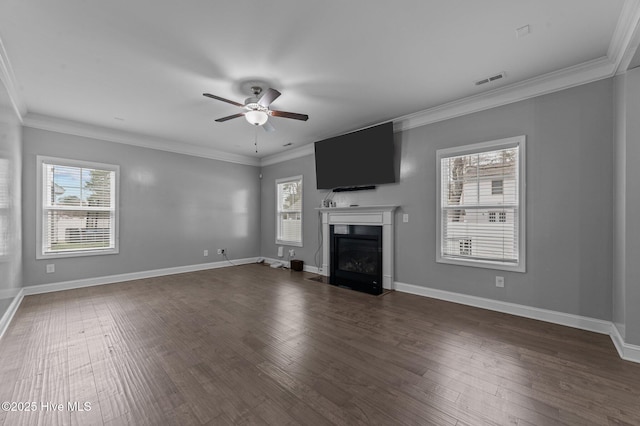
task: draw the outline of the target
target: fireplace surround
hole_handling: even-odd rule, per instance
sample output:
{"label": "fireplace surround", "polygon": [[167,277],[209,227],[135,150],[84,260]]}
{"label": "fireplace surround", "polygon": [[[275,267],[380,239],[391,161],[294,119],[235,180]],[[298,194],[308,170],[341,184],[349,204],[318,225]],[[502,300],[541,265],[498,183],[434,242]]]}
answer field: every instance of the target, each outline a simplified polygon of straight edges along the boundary
{"label": "fireplace surround", "polygon": [[[381,256],[378,271],[382,289],[393,289],[394,277],[394,223],[396,206],[383,205],[385,206],[364,206],[319,208],[322,215],[323,249],[323,263],[321,273],[329,277],[329,282],[335,281],[340,285],[351,286],[339,283],[345,276],[340,277],[341,273],[336,273],[334,261],[331,257],[331,244],[336,230],[336,225],[343,225],[337,230],[343,232],[347,229],[360,230],[371,227],[379,230],[381,241]],[[360,267],[353,265],[341,265],[346,266],[347,272],[355,272],[348,270]],[[361,239],[370,239],[371,235],[366,233],[371,231],[365,231],[365,236],[357,237]],[[334,232],[333,238],[331,232],[332,225]],[[346,226],[355,226],[351,228],[343,228]],[[372,245],[371,241],[364,244]],[[347,244],[346,249],[350,249]],[[343,269],[338,265],[338,269]]]}

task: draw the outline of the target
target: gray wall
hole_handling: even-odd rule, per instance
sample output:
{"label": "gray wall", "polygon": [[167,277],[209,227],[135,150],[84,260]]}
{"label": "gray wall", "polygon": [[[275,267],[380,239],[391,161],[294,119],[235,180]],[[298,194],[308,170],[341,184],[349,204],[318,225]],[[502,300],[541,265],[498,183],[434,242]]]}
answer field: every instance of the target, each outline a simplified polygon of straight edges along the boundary
{"label": "gray wall", "polygon": [[[400,160],[400,183],[382,186],[373,191],[337,194],[334,199],[340,205],[398,204],[402,207],[396,213],[395,279],[400,282],[608,320],[612,319],[613,179],[613,81],[609,79],[555,93],[413,129],[396,134]],[[436,168],[435,155],[437,149],[525,134],[527,139],[527,273],[516,273],[435,263],[436,235]],[[262,255],[275,258],[275,238],[271,230],[275,223],[274,179],[299,174],[304,174],[304,249],[295,249],[306,264],[313,264],[313,254],[317,248],[318,215],[315,210],[325,193],[316,191],[312,155],[262,168]],[[495,288],[495,275],[505,276],[505,288]],[[401,223],[402,213],[409,213],[409,223]]]}
{"label": "gray wall", "polygon": [[261,256],[277,259],[277,246],[275,242],[276,234],[276,188],[275,183],[276,179],[302,175],[303,179],[303,247],[291,246],[285,246],[285,255],[284,260],[288,260],[288,250],[292,248],[296,253],[295,258],[304,260],[305,266],[320,267],[322,263],[321,249],[318,253],[319,216],[316,208],[320,206],[321,201],[329,191],[316,191],[315,161],[313,156],[306,156],[262,168],[261,193],[261,227],[262,231],[261,244]]}
{"label": "gray wall", "polygon": [[[217,248],[226,248],[230,259],[235,259],[259,256],[260,206],[258,168],[75,136],[29,128],[24,128],[23,198],[23,235],[24,285],[33,285],[219,261],[224,259],[215,253]],[[43,155],[115,164],[120,165],[120,254],[48,260],[36,260],[36,155]],[[55,273],[46,275],[44,266],[49,263],[55,263]],[[209,249],[209,257],[203,257],[203,249]]]}
{"label": "gray wall", "polygon": [[626,74],[615,76],[614,83],[614,190],[614,239],[613,266],[612,319],[624,340],[626,332],[625,296],[626,278],[626,170],[626,128],[627,110],[626,105],[627,101],[626,94]]}
{"label": "gray wall", "polygon": [[[623,139],[617,143],[616,147],[625,151],[619,152],[617,158],[625,162],[624,167],[623,185],[616,189],[616,195],[624,201],[616,204],[616,208],[622,208],[623,212],[618,211],[615,217],[622,216],[626,219],[622,225],[616,227],[616,247],[622,246],[624,250],[620,255],[623,259],[621,266],[623,268],[616,280],[616,289],[624,305],[621,313],[624,317],[625,331],[625,342],[629,344],[640,345],[640,279],[640,223],[636,219],[640,210],[640,158],[640,67],[627,72],[624,78],[624,130]],[[616,317],[621,315],[616,311]]]}
{"label": "gray wall", "polygon": [[2,83],[0,81],[0,319],[4,315],[22,285],[22,244],[21,221],[21,174],[22,160],[21,125],[16,115],[11,108],[9,97]]}

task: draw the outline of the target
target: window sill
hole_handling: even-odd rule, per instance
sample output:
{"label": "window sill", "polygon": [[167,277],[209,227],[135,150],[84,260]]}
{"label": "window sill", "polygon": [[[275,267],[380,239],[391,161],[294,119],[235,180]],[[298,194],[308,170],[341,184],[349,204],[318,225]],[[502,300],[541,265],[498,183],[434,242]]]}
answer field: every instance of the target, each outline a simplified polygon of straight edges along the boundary
{"label": "window sill", "polygon": [[436,260],[437,263],[448,264],[460,266],[472,267],[507,271],[525,273],[526,269],[524,262],[520,262],[520,263],[516,265],[502,264],[504,263],[486,261],[474,260],[467,260],[438,257]]}
{"label": "window sill", "polygon": [[276,245],[281,245],[299,247],[303,247],[303,246],[302,242],[284,241],[280,240],[276,240]]}
{"label": "window sill", "polygon": [[76,257],[97,256],[106,255],[119,254],[119,249],[107,249],[103,250],[81,251],[58,252],[56,253],[37,253],[36,259],[41,260],[46,259],[69,258]]}

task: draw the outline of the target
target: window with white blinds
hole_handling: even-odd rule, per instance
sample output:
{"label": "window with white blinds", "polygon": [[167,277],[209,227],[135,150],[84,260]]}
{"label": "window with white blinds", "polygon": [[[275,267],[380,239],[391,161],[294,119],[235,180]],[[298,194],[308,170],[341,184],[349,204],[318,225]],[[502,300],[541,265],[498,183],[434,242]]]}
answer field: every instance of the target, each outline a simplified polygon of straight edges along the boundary
{"label": "window with white blinds", "polygon": [[38,156],[39,187],[38,194],[40,209],[38,232],[39,240],[37,258],[64,257],[118,253],[117,222],[117,195],[119,172],[119,166],[80,161]]}
{"label": "window with white blinds", "polygon": [[511,138],[437,151],[439,209],[438,214],[438,262],[525,272],[525,229],[524,158],[525,136]]}
{"label": "window with white blinds", "polygon": [[302,179],[302,175],[276,180],[276,203],[277,207],[276,218],[276,244],[280,244],[298,246],[302,246]]}

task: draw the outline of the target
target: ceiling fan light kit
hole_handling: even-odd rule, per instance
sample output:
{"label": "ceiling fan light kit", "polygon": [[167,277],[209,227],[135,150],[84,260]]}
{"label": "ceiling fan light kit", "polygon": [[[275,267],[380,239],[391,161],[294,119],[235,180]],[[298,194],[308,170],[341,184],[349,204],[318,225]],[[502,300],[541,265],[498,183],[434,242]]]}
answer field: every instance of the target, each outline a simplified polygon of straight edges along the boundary
{"label": "ceiling fan light kit", "polygon": [[266,112],[259,110],[250,110],[244,114],[245,117],[248,122],[253,125],[260,126],[264,125],[268,119],[268,115]]}
{"label": "ceiling fan light kit", "polygon": [[305,114],[294,113],[269,109],[270,104],[278,98],[282,93],[272,88],[267,89],[264,93],[262,87],[258,86],[252,86],[251,89],[253,96],[246,98],[244,104],[204,92],[203,96],[218,100],[245,109],[246,111],[220,118],[215,120],[217,122],[223,122],[243,116],[251,124],[255,126],[263,126],[264,130],[269,132],[275,129],[268,121],[269,116],[272,116],[307,121],[309,117]]}

